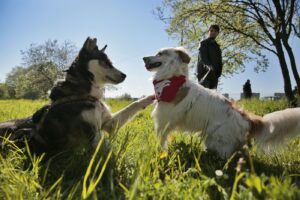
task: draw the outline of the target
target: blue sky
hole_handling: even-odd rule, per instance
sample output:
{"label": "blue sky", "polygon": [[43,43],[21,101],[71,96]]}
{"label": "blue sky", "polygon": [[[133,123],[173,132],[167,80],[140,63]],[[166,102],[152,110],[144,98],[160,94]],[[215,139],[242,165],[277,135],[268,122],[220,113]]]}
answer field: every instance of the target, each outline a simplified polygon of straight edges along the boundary
{"label": "blue sky", "polygon": [[[154,93],[150,79],[152,74],[145,70],[142,58],[144,56],[154,54],[157,50],[164,47],[177,46],[178,42],[171,39],[165,31],[165,25],[153,14],[153,10],[160,5],[160,0],[143,1],[139,0],[44,0],[1,0],[0,5],[0,82],[4,81],[7,73],[14,67],[22,64],[20,50],[25,50],[33,43],[41,44],[50,39],[56,39],[60,42],[67,40],[74,42],[77,47],[80,48],[87,36],[97,37],[99,47],[108,43],[107,53],[113,62],[115,66],[127,74],[127,79],[117,87],[117,91],[107,92],[107,96],[117,96],[124,93],[128,93],[135,97]],[[276,57],[269,55],[270,61],[270,67],[267,72],[258,74],[254,73],[250,65],[244,73],[228,78],[221,77],[220,93],[228,93],[233,97],[237,98],[242,90],[243,83],[249,78],[252,83],[252,91],[259,92],[264,96],[268,96],[274,93],[283,91],[283,82],[282,78]],[[300,44],[299,40],[293,40],[293,45],[297,60],[298,67],[300,64],[299,56],[300,48]],[[194,73],[194,69],[190,72]]]}

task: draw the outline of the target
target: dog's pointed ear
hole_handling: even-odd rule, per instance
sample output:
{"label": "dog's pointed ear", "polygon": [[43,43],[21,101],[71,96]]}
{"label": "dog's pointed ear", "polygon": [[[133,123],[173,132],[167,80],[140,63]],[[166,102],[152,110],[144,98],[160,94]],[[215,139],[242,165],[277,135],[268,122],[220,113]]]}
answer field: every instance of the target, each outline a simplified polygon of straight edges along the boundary
{"label": "dog's pointed ear", "polygon": [[183,62],[184,63],[189,64],[189,63],[191,59],[191,58],[183,48],[178,48],[176,51]]}
{"label": "dog's pointed ear", "polygon": [[105,45],[100,51],[104,53],[104,52],[107,47],[107,45]]}
{"label": "dog's pointed ear", "polygon": [[97,46],[97,40],[96,38],[92,39],[93,38],[88,37],[85,42],[83,46],[83,48],[90,52],[92,52]]}

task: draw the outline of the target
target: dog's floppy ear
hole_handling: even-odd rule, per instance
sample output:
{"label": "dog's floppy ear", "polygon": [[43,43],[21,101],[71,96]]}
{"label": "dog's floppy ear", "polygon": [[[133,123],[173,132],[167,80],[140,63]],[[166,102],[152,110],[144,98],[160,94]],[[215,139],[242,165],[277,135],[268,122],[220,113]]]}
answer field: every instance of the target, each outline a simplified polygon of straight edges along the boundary
{"label": "dog's floppy ear", "polygon": [[181,59],[184,63],[189,64],[189,63],[191,59],[191,57],[187,54],[183,48],[177,48],[176,51]]}
{"label": "dog's floppy ear", "polygon": [[92,52],[93,49],[97,47],[97,40],[96,38],[92,39],[89,37],[88,37],[85,42],[83,46],[83,48],[89,51],[90,52]]}

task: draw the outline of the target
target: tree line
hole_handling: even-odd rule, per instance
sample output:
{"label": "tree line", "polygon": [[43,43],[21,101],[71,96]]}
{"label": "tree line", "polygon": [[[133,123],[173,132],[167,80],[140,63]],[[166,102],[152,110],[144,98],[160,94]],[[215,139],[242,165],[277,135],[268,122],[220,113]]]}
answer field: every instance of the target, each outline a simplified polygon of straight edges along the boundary
{"label": "tree line", "polygon": [[7,75],[4,83],[0,83],[0,99],[9,99],[20,98],[31,99],[46,98],[48,92],[52,87],[55,82],[58,78],[63,78],[64,74],[63,72],[71,63],[74,60],[77,50],[76,46],[71,41],[65,41],[61,44],[56,40],[49,40],[41,44],[31,44],[29,48],[21,51],[22,59],[23,62],[21,66],[14,67],[11,72]]}
{"label": "tree line", "polygon": [[[270,52],[278,58],[278,66],[271,67],[280,67],[284,84],[283,86],[286,97],[292,105],[295,105],[295,95],[292,89],[291,78],[290,72],[296,83],[297,93],[300,96],[300,79],[294,52],[291,45],[291,38],[300,40],[300,0],[213,0],[209,1],[205,0],[163,0],[162,5],[157,8],[155,12],[159,19],[166,23],[168,34],[178,40],[183,45],[193,52],[198,49],[199,39],[203,38],[207,31],[207,27],[212,24],[219,24],[222,32],[219,42],[222,48],[224,65],[223,67],[224,75],[232,75],[236,73],[243,72],[247,64],[251,62],[256,62],[256,66],[254,70],[258,72],[265,71],[269,65],[269,61],[265,54],[266,51]],[[63,70],[71,63],[75,56],[76,48],[72,42],[65,41],[60,45],[57,40],[48,40],[42,45],[31,44],[27,50],[21,51],[23,63],[23,65],[16,67],[8,74],[4,83],[0,83],[0,98],[30,98],[32,99],[46,97],[49,90],[53,85],[56,79],[63,77]]]}

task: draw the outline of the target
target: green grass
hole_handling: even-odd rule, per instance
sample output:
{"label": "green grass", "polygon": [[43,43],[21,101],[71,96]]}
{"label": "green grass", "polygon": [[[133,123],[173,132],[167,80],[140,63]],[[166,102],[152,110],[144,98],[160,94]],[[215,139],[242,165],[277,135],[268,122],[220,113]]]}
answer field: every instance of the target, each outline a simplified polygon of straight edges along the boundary
{"label": "green grass", "polygon": [[[285,148],[271,154],[259,153],[255,147],[237,153],[227,161],[220,160],[217,156],[204,150],[202,139],[194,135],[190,135],[174,132],[169,139],[169,148],[167,153],[162,153],[154,131],[154,127],[150,114],[153,107],[149,107],[138,115],[118,132],[116,136],[112,138],[107,137],[100,141],[95,152],[87,152],[83,151],[72,155],[62,154],[47,161],[30,154],[26,149],[19,149],[9,142],[0,148],[0,199],[120,199],[300,199],[300,139],[295,139],[288,143]],[[0,121],[8,120],[14,118],[27,116],[48,102],[44,101],[6,100],[0,102]],[[264,101],[252,100],[238,102],[244,109],[259,115],[287,107],[287,103],[283,101]],[[117,111],[131,102],[109,100],[108,103],[113,111]],[[106,139],[111,141],[110,149],[106,143]]]}

